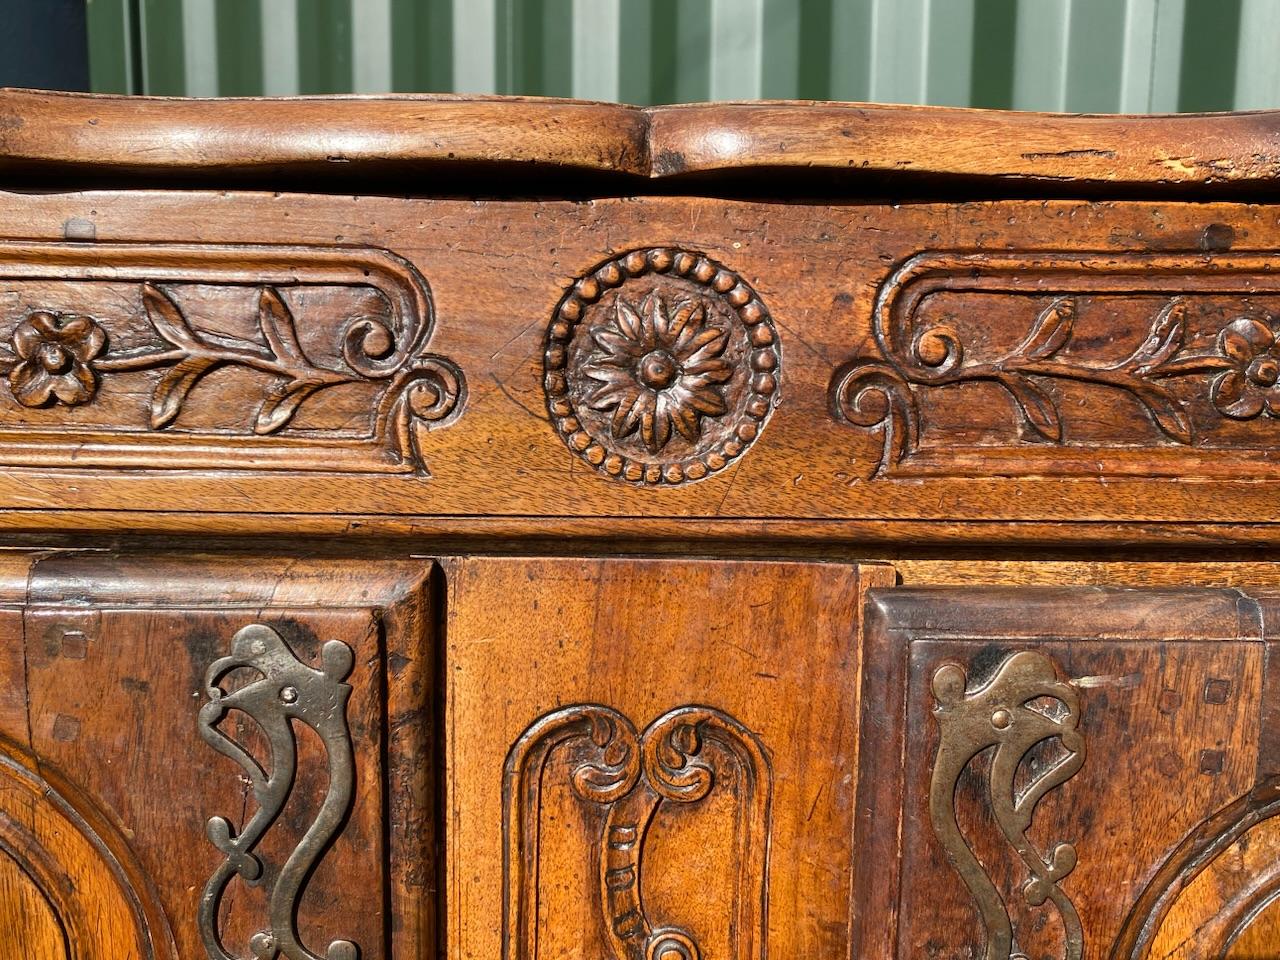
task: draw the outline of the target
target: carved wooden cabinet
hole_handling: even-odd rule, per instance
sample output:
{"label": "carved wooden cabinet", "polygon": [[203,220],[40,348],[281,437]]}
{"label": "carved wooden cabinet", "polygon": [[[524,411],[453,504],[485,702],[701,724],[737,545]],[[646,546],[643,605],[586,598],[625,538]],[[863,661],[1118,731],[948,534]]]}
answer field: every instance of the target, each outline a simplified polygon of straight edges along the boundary
{"label": "carved wooden cabinet", "polygon": [[1276,960],[1280,955],[1280,566],[1274,560],[1280,452],[1280,118],[1267,114],[1156,118],[1065,117],[839,104],[737,104],[645,109],[561,101],[433,97],[194,102],[0,91],[0,958],[175,960],[826,960]]}

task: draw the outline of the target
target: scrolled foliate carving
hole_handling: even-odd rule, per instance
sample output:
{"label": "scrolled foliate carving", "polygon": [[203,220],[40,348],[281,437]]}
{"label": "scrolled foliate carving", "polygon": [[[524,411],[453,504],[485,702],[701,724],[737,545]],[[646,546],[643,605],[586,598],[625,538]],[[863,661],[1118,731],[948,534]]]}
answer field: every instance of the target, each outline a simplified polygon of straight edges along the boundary
{"label": "scrolled foliate carving", "polygon": [[676,484],[700,479],[728,465],[754,443],[777,401],[781,355],[775,328],[760,298],[743,278],[700,253],[668,248],[637,249],[604,263],[576,281],[562,299],[548,329],[544,358],[544,383],[551,420],[571,450],[602,474],[639,484]]}
{"label": "scrolled foliate carving", "polygon": [[[281,635],[266,625],[252,624],[235,633],[230,654],[209,665],[205,682],[208,700],[199,712],[198,732],[211,747],[238,763],[252,787],[257,809],[238,830],[227,817],[213,816],[207,822],[208,839],[225,857],[206,883],[197,914],[201,935],[210,960],[242,960],[224,946],[219,931],[219,908],[230,882],[238,876],[248,883],[261,883],[266,871],[255,849],[280,815],[291,793],[297,772],[297,745],[293,724],[309,726],[324,744],[328,763],[328,788],[321,806],[299,843],[274,875],[264,928],[250,939],[249,951],[258,960],[359,960],[359,947],[347,940],[334,940],[321,956],[300,942],[296,919],[298,903],[315,866],[344,824],[354,798],[354,757],[346,710],[352,687],[344,682],[354,664],[352,649],[336,639],[323,645],[319,668],[300,662]],[[266,765],[259,763],[243,745],[219,728],[232,711],[242,712],[260,727],[271,749]],[[228,692],[221,687],[228,675],[245,668],[258,674],[253,680]]]}
{"label": "scrolled foliate carving", "polygon": [[425,472],[421,432],[458,414],[466,398],[465,379],[454,362],[425,350],[435,320],[427,283],[408,263],[384,251],[304,247],[0,243],[0,279],[13,288],[19,309],[8,318],[0,311],[0,367],[16,403],[35,412],[17,420],[0,411],[5,450],[22,451],[22,462],[54,463],[69,448],[77,463],[105,462],[145,467],[161,465],[171,452],[186,467],[233,468],[245,460],[253,468]]}
{"label": "scrolled foliate carving", "polygon": [[[933,828],[949,862],[958,872],[977,905],[985,928],[984,960],[1008,960],[1015,955],[1016,934],[999,890],[963,835],[956,813],[957,785],[963,771],[979,754],[992,750],[985,797],[991,816],[1029,874],[1020,893],[1033,908],[1052,902],[1064,927],[1064,960],[1081,960],[1084,938],[1077,910],[1058,885],[1077,865],[1076,849],[1069,843],[1058,843],[1046,854],[1040,852],[1028,836],[1036,806],[1045,795],[1071,778],[1085,762],[1085,744],[1078,730],[1080,707],[1076,689],[1058,679],[1053,661],[1037,651],[1020,651],[1005,658],[989,681],[968,691],[965,669],[954,663],[943,664],[934,672],[932,684],[939,735],[930,785],[930,815]],[[1029,777],[1019,775],[1027,754],[1040,743],[1056,738],[1065,752],[1058,759],[1041,766],[1032,765]]]}
{"label": "scrolled foliate carving", "polygon": [[[839,369],[831,384],[831,401],[838,420],[880,434],[883,447],[871,475],[976,472],[1072,473],[1071,450],[1089,474],[1123,463],[1124,451],[1151,451],[1192,474],[1192,457],[1177,448],[1245,449],[1274,444],[1260,419],[1280,416],[1280,321],[1260,295],[1277,292],[1268,257],[1244,255],[1214,259],[1173,255],[1016,254],[926,253],[907,260],[880,288],[871,316],[875,346]],[[1000,393],[1008,407],[985,403]]]}
{"label": "scrolled foliate carving", "polygon": [[[772,781],[766,754],[752,732],[724,712],[701,706],[680,707],[661,716],[640,733],[626,716],[604,705],[586,704],[565,707],[539,719],[527,729],[511,750],[503,774],[506,900],[503,932],[504,960],[530,960],[538,956],[538,859],[554,838],[543,837],[543,793],[552,770],[563,770],[576,798],[597,814],[598,832],[591,841],[598,869],[600,910],[604,918],[603,936],[615,960],[699,960],[705,954],[693,932],[673,925],[655,925],[641,888],[646,843],[663,804],[694,805],[706,799],[724,778],[736,799],[736,838],[732,904],[735,960],[759,960],[763,957]],[[566,766],[554,766],[557,755]]]}

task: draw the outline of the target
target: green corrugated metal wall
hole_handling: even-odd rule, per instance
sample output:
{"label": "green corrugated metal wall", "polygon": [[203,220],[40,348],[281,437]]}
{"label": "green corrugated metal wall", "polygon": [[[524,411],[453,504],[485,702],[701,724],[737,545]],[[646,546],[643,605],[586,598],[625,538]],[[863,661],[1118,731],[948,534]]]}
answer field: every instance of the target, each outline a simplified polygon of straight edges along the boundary
{"label": "green corrugated metal wall", "polygon": [[87,0],[93,89],[100,91],[203,96],[390,91],[541,94],[648,104],[723,99],[797,98],[964,105],[1064,111],[1163,112],[1280,107],[1280,0]]}

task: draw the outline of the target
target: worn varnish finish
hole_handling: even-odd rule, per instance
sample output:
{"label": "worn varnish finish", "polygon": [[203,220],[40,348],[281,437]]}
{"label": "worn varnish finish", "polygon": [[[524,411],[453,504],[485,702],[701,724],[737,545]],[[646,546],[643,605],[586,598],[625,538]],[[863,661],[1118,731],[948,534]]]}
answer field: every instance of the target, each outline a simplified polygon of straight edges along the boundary
{"label": "worn varnish finish", "polygon": [[856,728],[861,600],[867,587],[892,583],[890,568],[739,562],[537,560],[525,558],[459,560],[449,571],[446,842],[449,954],[527,960],[546,955],[663,956],[663,929],[693,945],[665,947],[673,958],[722,956],[754,960],[770,955],[840,956],[848,942],[850,873],[837,865],[849,862],[858,742]]}
{"label": "worn varnish finish", "polygon": [[[48,527],[47,511],[66,507],[66,468],[75,467],[77,496],[61,525],[78,523],[80,512],[142,507],[135,526],[171,531],[188,512],[302,512],[314,527],[355,520],[362,531],[439,518],[524,518],[517,528],[537,535],[543,513],[584,522],[607,516],[614,531],[642,530],[641,520],[687,517],[691,536],[725,519],[824,523],[923,518],[949,524],[1194,522],[1244,525],[1268,520],[1277,420],[1266,411],[1271,310],[1279,310],[1262,254],[1205,253],[1205,237],[1228,224],[1236,247],[1262,251],[1280,241],[1273,214],[1261,206],[1055,201],[885,207],[876,204],[815,207],[659,197],[575,203],[128,192],[12,196],[0,210],[0,232],[60,239],[69,220],[93,221],[97,237],[82,256],[135,257],[127,270],[144,275],[172,244],[197,243],[237,257],[237,283],[213,288],[156,282],[195,327],[239,338],[263,362],[272,348],[261,326],[263,297],[275,290],[304,334],[300,347],[312,366],[347,371],[339,384],[222,361],[172,387],[175,365],[123,371],[88,362],[96,391],[82,402],[29,407],[3,386],[0,423],[12,438],[0,494],[22,511],[3,515],[10,526]],[[648,443],[640,409],[621,409],[621,397],[643,401],[644,385],[563,409],[549,350],[569,288],[586,323],[607,323],[619,297],[637,308],[653,292],[671,309],[690,297],[706,314],[710,368],[673,383]],[[308,249],[347,243],[357,264],[368,249],[390,246],[428,284],[434,309],[429,343],[412,356],[459,372],[396,392],[341,359],[342,338],[368,315],[390,330],[395,308],[378,289],[282,284],[258,244],[264,236]],[[141,284],[31,283],[0,247],[0,273],[11,293],[0,322],[0,343],[13,339],[34,310],[91,317],[120,352],[167,349],[149,319]],[[1059,250],[1053,257],[951,257],[903,309],[893,265],[929,250],[1010,246]],[[604,278],[589,276],[607,251],[641,251],[644,264],[606,263]],[[580,345],[565,349],[582,366],[609,361]],[[596,286],[608,295],[588,310],[584,296]],[[289,389],[291,418],[274,417]],[[1184,250],[1176,257],[1137,252],[1152,248]],[[60,258],[66,242],[42,248]]]}
{"label": "worn varnish finish", "polygon": [[[1066,191],[1100,186],[1210,188],[1237,186],[1269,189],[1280,167],[1274,140],[1280,126],[1274,113],[1124,117],[1040,114],[875,104],[747,103],[644,108],[535,98],[450,96],[348,97],[201,101],[6,90],[0,112],[2,165],[8,170],[102,177],[180,176],[186,178],[323,173],[364,176],[396,171],[456,172],[465,165],[492,164],[535,179],[560,170],[618,175],[635,190],[645,180],[751,171],[855,174],[910,173],[944,177],[992,177]],[[806,189],[774,179],[773,189]]]}
{"label": "worn varnish finish", "polygon": [[1280,681],[1276,658],[1280,379],[1276,116],[1074,117],[841,104],[729,104],[646,109],[531,99],[426,97],[200,101],[0,92],[0,731],[0,953],[31,958],[211,960],[978,958],[985,960],[1275,960],[1280,934]]}
{"label": "worn varnish finish", "polygon": [[[1225,956],[1260,906],[1270,902],[1267,871],[1240,865],[1251,829],[1264,845],[1275,811],[1273,722],[1276,684],[1269,655],[1274,599],[1233,591],[994,588],[878,591],[871,600],[863,724],[884,723],[884,734],[862,757],[859,817],[863,906],[855,947],[867,956],[957,955],[976,944],[979,956],[1124,957]],[[873,688],[894,708],[870,706]],[[943,872],[963,882],[940,883]]]}
{"label": "worn varnish finish", "polygon": [[[76,922],[82,909],[130,929],[138,944],[125,950],[77,946],[72,956],[204,957],[207,927],[197,920],[201,890],[215,893],[217,939],[207,956],[248,957],[251,940],[264,931],[278,941],[281,927],[273,911],[283,909],[303,945],[354,940],[363,957],[385,957],[390,944],[410,955],[430,939],[433,883],[421,866],[433,844],[421,825],[431,820],[429,725],[406,725],[403,718],[431,710],[417,643],[431,632],[424,584],[431,567],[294,562],[283,581],[277,565],[250,559],[171,560],[163,563],[68,556],[42,560],[33,565],[17,627],[27,640],[25,689],[28,711],[13,770],[28,751],[55,786],[44,788],[51,804],[81,827],[64,842],[94,843],[97,861],[77,852],[40,851],[50,862],[114,879],[119,905],[74,883],[87,903],[58,914]],[[267,710],[236,702],[242,713],[218,724],[283,790],[252,790],[249,772],[216,752],[202,735],[209,697],[205,674],[221,658],[252,644],[233,645],[233,635],[245,630],[275,630],[302,664],[328,671],[335,644],[350,652],[348,699],[334,711],[350,749],[345,775],[333,765],[332,745],[303,729],[299,720],[283,742],[271,736],[270,702],[324,711],[325,685],[316,679],[259,668],[276,686],[255,694],[254,673],[207,681],[267,698]],[[225,857],[215,848],[213,819],[225,818],[222,836],[237,837],[264,804],[279,808],[246,849],[262,867],[245,865],[206,887]],[[391,829],[384,815],[391,783],[407,809]],[[320,839],[313,855],[293,855],[313,829]],[[394,931],[386,911],[392,892],[400,902]],[[281,751],[296,736],[296,761]],[[97,931],[103,920],[79,920]]]}

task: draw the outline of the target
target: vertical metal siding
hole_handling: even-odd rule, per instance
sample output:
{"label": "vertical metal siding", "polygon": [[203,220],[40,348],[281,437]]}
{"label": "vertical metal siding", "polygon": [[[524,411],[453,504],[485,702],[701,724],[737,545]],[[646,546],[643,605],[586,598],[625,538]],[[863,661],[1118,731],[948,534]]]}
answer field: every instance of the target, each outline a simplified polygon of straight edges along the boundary
{"label": "vertical metal siding", "polygon": [[87,0],[93,88],[100,91],[164,94],[225,95],[407,91],[530,94],[648,103],[754,98],[860,100],[1094,112],[1170,112],[1280,107],[1280,4],[1273,0]]}

